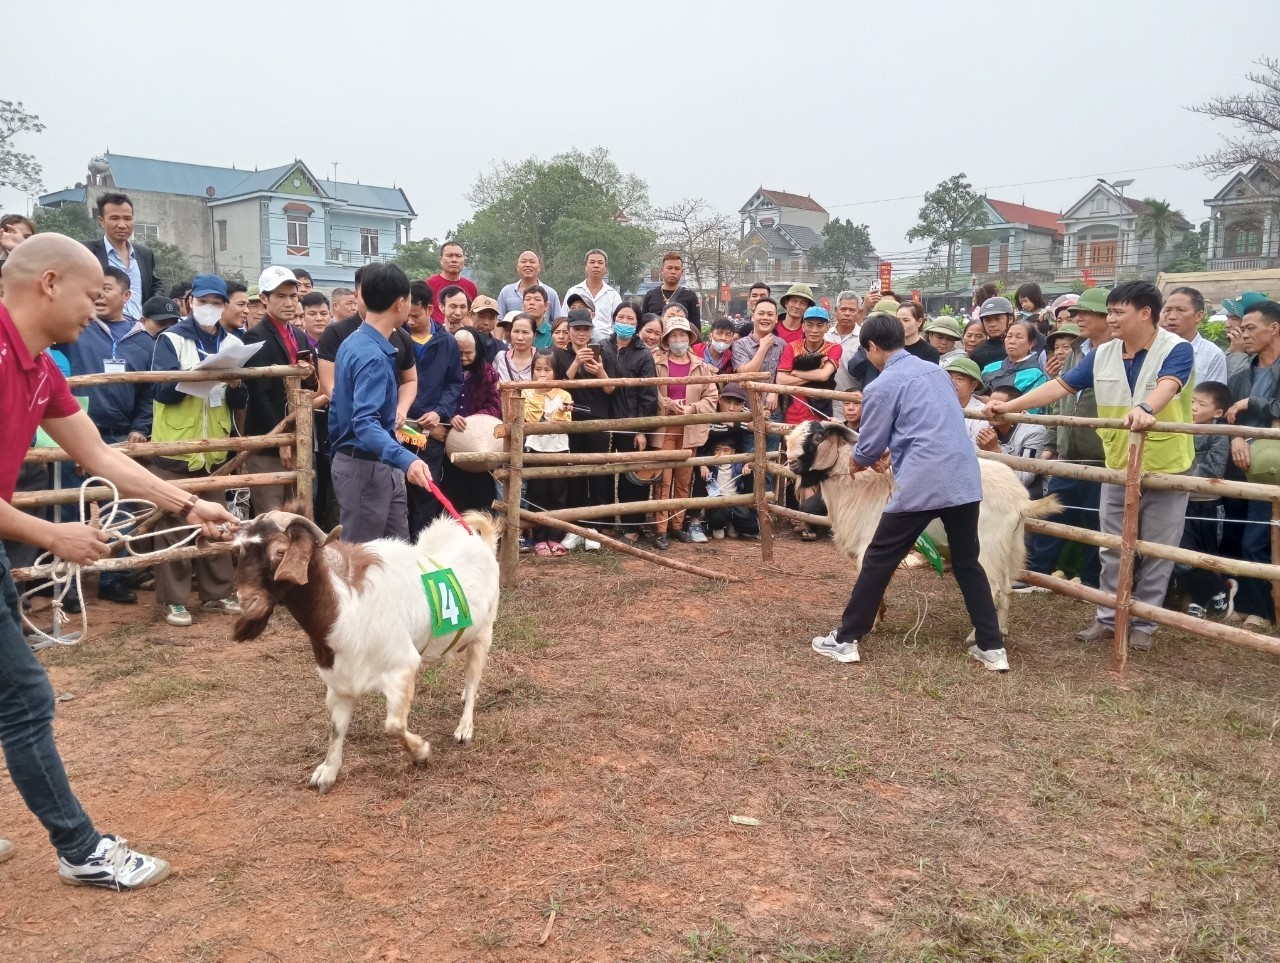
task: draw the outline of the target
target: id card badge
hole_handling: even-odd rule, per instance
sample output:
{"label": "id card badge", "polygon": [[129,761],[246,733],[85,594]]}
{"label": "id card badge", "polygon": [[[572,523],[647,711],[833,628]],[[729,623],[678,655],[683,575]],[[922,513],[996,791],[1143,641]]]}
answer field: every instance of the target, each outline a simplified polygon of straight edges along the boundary
{"label": "id card badge", "polygon": [[210,392],[208,400],[210,408],[218,408],[222,406],[225,389],[225,385],[219,384]]}
{"label": "id card badge", "polygon": [[104,359],[103,366],[103,371],[108,374],[123,373],[126,371],[126,361],[118,359]]}

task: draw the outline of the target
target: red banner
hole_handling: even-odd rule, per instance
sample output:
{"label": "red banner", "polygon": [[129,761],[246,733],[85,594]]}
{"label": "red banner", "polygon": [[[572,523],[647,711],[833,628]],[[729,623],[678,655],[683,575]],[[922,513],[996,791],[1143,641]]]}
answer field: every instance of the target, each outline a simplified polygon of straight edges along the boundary
{"label": "red banner", "polygon": [[729,284],[722,284],[720,288],[720,300],[723,302],[728,302],[731,298],[731,289]]}
{"label": "red banner", "polygon": [[891,290],[892,286],[892,262],[882,261],[879,266],[880,288],[882,292]]}

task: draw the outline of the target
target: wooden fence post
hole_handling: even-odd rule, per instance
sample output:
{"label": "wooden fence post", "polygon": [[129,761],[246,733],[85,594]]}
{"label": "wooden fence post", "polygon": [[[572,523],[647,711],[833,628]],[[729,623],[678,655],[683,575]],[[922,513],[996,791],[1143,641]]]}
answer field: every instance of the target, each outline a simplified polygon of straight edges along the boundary
{"label": "wooden fence post", "polygon": [[1136,555],[1135,543],[1139,533],[1139,510],[1141,491],[1143,451],[1146,437],[1145,432],[1130,431],[1129,436],[1120,555],[1116,595],[1115,622],[1111,671],[1123,674],[1127,661],[1127,648]]}
{"label": "wooden fence post", "polygon": [[294,404],[295,418],[295,434],[294,469],[297,475],[296,482],[297,497],[304,507],[304,512],[308,518],[314,517],[314,503],[313,499],[314,487],[313,410],[312,406],[313,392],[299,386]]}
{"label": "wooden fence post", "polygon": [[763,408],[764,397],[760,391],[749,387],[749,395],[752,412],[752,424],[755,442],[755,456],[753,470],[753,488],[760,532],[761,557],[766,563],[773,560],[773,543],[772,520],[767,499],[767,487],[769,476],[766,465],[768,456],[767,446],[768,442],[767,425]]}
{"label": "wooden fence post", "polygon": [[[1280,564],[1280,503],[1272,501],[1271,506],[1271,512],[1272,526],[1270,530],[1271,560],[1273,564]],[[1280,622],[1280,581],[1273,581],[1271,583],[1271,591],[1276,620]]]}
{"label": "wooden fence post", "polygon": [[500,580],[502,589],[510,591],[516,587],[519,555],[522,474],[523,464],[524,430],[523,400],[517,389],[502,389],[502,408],[507,429],[506,436],[507,453],[506,476],[504,480],[505,519],[500,554]]}

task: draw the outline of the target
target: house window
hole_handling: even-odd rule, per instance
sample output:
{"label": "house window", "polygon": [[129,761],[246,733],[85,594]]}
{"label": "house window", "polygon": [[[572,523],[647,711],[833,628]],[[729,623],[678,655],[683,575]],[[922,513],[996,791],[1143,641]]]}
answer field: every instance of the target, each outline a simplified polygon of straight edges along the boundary
{"label": "house window", "polygon": [[792,259],[790,269],[792,273],[798,273],[800,269],[800,263],[799,259]]}
{"label": "house window", "polygon": [[990,249],[989,245],[983,245],[971,247],[971,273],[978,274],[983,274],[989,272],[990,258]]}
{"label": "house window", "polygon": [[362,228],[360,231],[361,247],[361,254],[367,257],[376,257],[379,253],[379,232],[375,229]]}
{"label": "house window", "polygon": [[1224,240],[1224,251],[1228,256],[1237,257],[1256,257],[1262,255],[1262,229],[1259,223],[1252,221],[1245,221],[1234,224],[1227,228]]}
{"label": "house window", "polygon": [[227,237],[227,220],[219,220],[216,222],[218,241],[218,251],[226,251],[228,246]]}
{"label": "house window", "polygon": [[135,225],[134,237],[143,241],[152,240],[158,240],[158,225],[138,222]]}
{"label": "house window", "polygon": [[1107,203],[1105,197],[1099,195],[1095,197],[1093,208],[1095,212],[1104,212],[1107,208]]}
{"label": "house window", "polygon": [[287,254],[295,256],[309,256],[309,244],[308,221],[307,215],[300,213],[289,212],[286,216],[287,220]]}

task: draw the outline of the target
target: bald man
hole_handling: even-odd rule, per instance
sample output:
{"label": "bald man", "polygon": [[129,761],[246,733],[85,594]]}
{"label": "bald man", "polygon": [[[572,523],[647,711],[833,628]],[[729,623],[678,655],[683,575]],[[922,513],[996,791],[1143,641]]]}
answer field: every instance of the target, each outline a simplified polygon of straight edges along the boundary
{"label": "bald man", "polygon": [[518,280],[501,288],[498,299],[498,317],[505,317],[509,311],[523,311],[524,293],[531,288],[539,285],[547,292],[548,302],[547,320],[552,323],[565,315],[558,293],[550,286],[540,280],[541,266],[540,256],[534,251],[525,251],[519,257],[517,263]]}
{"label": "bald man", "polygon": [[[223,506],[203,500],[161,480],[123,454],[106,446],[86,413],[81,410],[47,350],[51,344],[73,342],[95,317],[95,304],[104,283],[103,271],[89,249],[61,235],[39,234],[15,249],[4,265],[5,299],[0,308],[0,410],[6,419],[0,442],[0,537],[39,546],[68,561],[87,565],[109,554],[105,534],[80,523],[54,523],[21,513],[11,505],[17,475],[37,426],[42,427],[88,475],[100,475],[115,482],[124,496],[144,498],[202,528],[206,538],[223,538],[237,522]],[[130,850],[124,838],[99,834],[72,791],[53,738],[54,696],[48,679],[24,637],[16,591],[8,558],[0,547],[0,736],[11,777],[27,806],[43,824],[57,852],[59,873],[64,882],[122,890],[154,885],[169,874],[168,862]],[[12,845],[0,840],[0,862],[13,852]]]}

